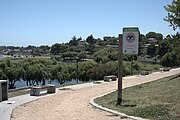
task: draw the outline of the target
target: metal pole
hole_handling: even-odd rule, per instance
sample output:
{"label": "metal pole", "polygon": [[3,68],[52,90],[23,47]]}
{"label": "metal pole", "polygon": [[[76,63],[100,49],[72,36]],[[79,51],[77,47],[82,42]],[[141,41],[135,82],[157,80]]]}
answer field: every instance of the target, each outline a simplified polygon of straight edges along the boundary
{"label": "metal pole", "polygon": [[119,34],[119,47],[117,48],[119,48],[118,52],[119,50],[118,55],[118,94],[117,103],[119,106],[122,102],[122,66],[123,62],[122,57],[122,46],[123,40],[122,42],[123,38],[123,35],[121,34]]}
{"label": "metal pole", "polygon": [[79,59],[80,58],[76,57],[76,68],[77,70],[76,74],[77,84],[79,80],[79,74],[78,65]]}
{"label": "metal pole", "polygon": [[132,74],[132,68],[133,60],[133,56],[131,56],[131,76]]}

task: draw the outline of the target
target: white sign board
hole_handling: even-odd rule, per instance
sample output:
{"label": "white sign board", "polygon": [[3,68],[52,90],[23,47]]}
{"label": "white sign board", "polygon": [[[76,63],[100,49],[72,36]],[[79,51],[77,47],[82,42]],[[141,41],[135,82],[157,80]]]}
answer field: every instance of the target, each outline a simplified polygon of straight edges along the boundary
{"label": "white sign board", "polygon": [[138,54],[138,46],[139,42],[138,44],[139,38],[139,29],[136,27],[131,27],[127,28],[123,28],[123,54]]}

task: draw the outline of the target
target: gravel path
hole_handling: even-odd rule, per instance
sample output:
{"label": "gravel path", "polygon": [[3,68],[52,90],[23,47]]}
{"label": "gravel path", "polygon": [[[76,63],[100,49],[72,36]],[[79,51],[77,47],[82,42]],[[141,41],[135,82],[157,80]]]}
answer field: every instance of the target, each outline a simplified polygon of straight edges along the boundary
{"label": "gravel path", "polygon": [[[13,112],[11,120],[64,120],[119,120],[122,118],[119,116],[114,116],[113,114],[103,111],[96,109],[89,104],[90,99],[100,95],[114,90],[117,89],[117,82],[111,82],[109,83],[104,83],[96,85],[92,85],[92,84],[79,87],[78,86],[74,87],[70,87],[70,89],[68,90],[58,90],[56,94],[44,97],[29,103],[16,107],[17,108],[13,110]],[[180,69],[175,69],[177,70],[172,70],[168,72],[159,72],[144,76],[127,77],[123,78],[123,88],[132,86],[152,81],[165,77],[176,74],[180,74]]]}

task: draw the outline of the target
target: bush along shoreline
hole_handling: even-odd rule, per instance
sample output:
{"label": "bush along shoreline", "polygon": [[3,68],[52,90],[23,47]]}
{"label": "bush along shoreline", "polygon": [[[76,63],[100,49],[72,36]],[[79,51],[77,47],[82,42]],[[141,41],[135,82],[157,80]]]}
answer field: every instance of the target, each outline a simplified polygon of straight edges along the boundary
{"label": "bush along shoreline", "polygon": [[[83,61],[79,61],[77,64],[76,62],[64,64],[65,63],[57,63],[59,62],[52,58],[51,59],[45,58],[26,58],[24,59],[18,60],[14,62],[9,59],[1,60],[0,61],[0,79],[7,79],[8,81],[9,89],[14,89],[17,82],[23,81],[25,85],[26,86],[30,86],[34,85],[37,86],[55,82],[60,85],[62,85],[67,82],[72,80],[77,80],[77,84],[79,81],[84,82],[100,80],[103,80],[104,76],[111,75],[117,75],[118,63],[117,61],[109,61],[105,63],[98,63],[92,59],[91,60]],[[142,63],[136,61],[132,62],[124,61],[123,64],[123,76],[135,74],[140,74],[141,71],[148,71],[159,70],[160,66],[161,65],[141,64]]]}

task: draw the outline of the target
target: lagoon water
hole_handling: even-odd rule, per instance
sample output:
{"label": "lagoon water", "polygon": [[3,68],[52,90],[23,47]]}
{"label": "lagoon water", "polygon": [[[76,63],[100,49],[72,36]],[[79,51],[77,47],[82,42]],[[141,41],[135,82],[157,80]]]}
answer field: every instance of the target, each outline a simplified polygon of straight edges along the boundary
{"label": "lagoon water", "polygon": [[[26,81],[23,80],[19,80],[21,81],[17,81],[15,84],[16,89],[17,88],[26,87]],[[58,81],[56,80],[50,81],[46,80],[45,83],[46,84],[52,84],[57,86],[60,85]],[[77,83],[77,80],[75,79],[73,79],[69,81],[65,81],[64,85],[74,84]],[[80,83],[83,82],[78,80],[78,83]]]}

